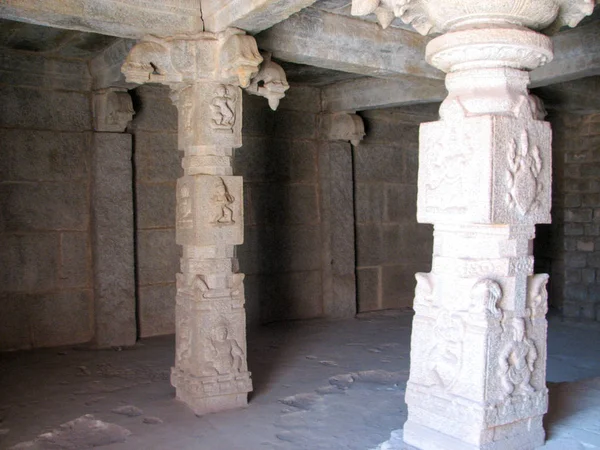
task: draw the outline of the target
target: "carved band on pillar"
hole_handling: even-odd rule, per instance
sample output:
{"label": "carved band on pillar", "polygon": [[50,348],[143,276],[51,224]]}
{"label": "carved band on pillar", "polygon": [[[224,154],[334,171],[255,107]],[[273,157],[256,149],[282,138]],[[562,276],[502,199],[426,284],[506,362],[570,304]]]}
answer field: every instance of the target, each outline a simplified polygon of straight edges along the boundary
{"label": "carved band on pillar", "polygon": [[534,30],[551,29],[565,23],[572,25],[593,10],[593,0],[543,0],[482,2],[477,0],[442,2],[435,0],[353,0],[353,14],[376,13],[384,26],[398,16],[421,32],[445,33],[429,42],[426,52],[428,62],[447,73],[446,82],[449,94],[440,109],[440,121],[421,124],[418,185],[418,222],[435,224],[432,272],[417,274],[411,349],[411,369],[406,394],[409,418],[404,427],[404,442],[421,449],[462,450],[466,449],[527,450],[543,445],[545,437],[541,419],[547,410],[546,363],[547,274],[533,275],[532,241],[537,223],[550,223],[551,191],[551,130],[539,101],[528,93],[529,71],[553,59],[550,39]]}
{"label": "carved band on pillar", "polygon": [[243,210],[242,177],[232,175],[232,150],[241,146],[242,107],[242,87],[247,87],[252,77],[257,74],[262,59],[253,38],[238,30],[230,29],[222,33],[207,33],[163,39],[148,37],[139,42],[131,51],[122,69],[128,81],[137,83],[154,82],[170,85],[172,92],[172,99],[178,110],[178,146],[184,153],[183,161],[184,175],[177,183],[176,242],[183,247],[181,273],[177,274],[176,319],[176,360],[170,377],[178,398],[183,401],[198,415],[247,405],[247,392],[253,390],[247,366],[243,276],[239,270],[234,248],[243,243]]}

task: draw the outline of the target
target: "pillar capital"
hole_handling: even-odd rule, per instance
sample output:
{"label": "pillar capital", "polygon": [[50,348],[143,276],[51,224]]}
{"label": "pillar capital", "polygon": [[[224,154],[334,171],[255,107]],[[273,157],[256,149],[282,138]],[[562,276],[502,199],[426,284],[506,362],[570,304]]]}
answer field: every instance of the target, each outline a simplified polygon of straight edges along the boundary
{"label": "pillar capital", "polygon": [[94,130],[102,132],[124,132],[128,124],[135,113],[133,107],[131,97],[126,89],[118,88],[108,88],[99,90],[93,92],[93,108]]}
{"label": "pillar capital", "polygon": [[342,113],[321,114],[321,132],[323,139],[330,141],[342,140],[343,141],[350,141],[354,146],[358,145],[365,135],[364,123],[362,118],[356,114],[346,113],[340,112]]}
{"label": "pillar capital", "polygon": [[160,38],[153,36],[146,36],[133,47],[121,69],[129,83],[159,83],[174,86],[182,83],[187,84],[202,81],[213,81],[247,88],[252,77],[258,73],[260,64],[263,59],[258,50],[254,38],[237,29],[229,29],[220,33],[211,33],[205,32],[194,35],[189,35]]}
{"label": "pillar capital", "polygon": [[477,28],[483,25],[515,25],[532,29],[552,32],[565,25],[573,27],[584,17],[594,10],[595,0],[529,0],[517,2],[510,0],[502,0],[490,2],[484,2],[477,0],[443,1],[433,0],[353,0],[351,13],[357,16],[375,13],[384,29],[397,17],[406,23],[412,25],[420,34],[443,33],[468,28]]}

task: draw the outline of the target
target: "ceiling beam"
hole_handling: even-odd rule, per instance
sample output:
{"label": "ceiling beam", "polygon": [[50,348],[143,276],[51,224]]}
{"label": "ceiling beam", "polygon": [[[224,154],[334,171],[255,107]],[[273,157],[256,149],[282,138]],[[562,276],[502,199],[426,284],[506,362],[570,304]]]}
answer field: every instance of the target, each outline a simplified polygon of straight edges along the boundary
{"label": "ceiling beam", "polygon": [[562,32],[552,37],[555,55],[553,61],[531,72],[531,87],[537,87],[570,81],[600,74],[600,21],[595,21],[586,25]]}
{"label": "ceiling beam", "polygon": [[11,0],[7,2],[0,2],[0,17],[7,19],[66,29],[70,29],[136,39],[148,34],[163,36],[198,33],[203,29],[200,6],[200,0],[163,0],[151,2],[141,2],[133,0]]}
{"label": "ceiling beam", "polygon": [[336,14],[329,13],[312,8],[308,8],[286,20],[255,36],[260,49],[272,52],[275,58],[295,63],[306,64],[329,69],[378,77],[390,77],[408,75],[441,80],[445,74],[426,63],[424,57],[426,44],[431,39],[409,31],[391,27],[384,30],[377,24]]}
{"label": "ceiling beam", "polygon": [[313,4],[317,0],[202,0],[202,12],[206,31],[217,32],[222,31],[228,27],[240,28],[251,34],[257,33],[271,27],[277,23],[281,22],[302,9]]}
{"label": "ceiling beam", "polygon": [[441,102],[446,96],[447,92],[442,81],[408,76],[394,79],[381,79],[368,77],[340,82],[328,85],[322,88],[322,108],[324,112],[350,112],[423,103]]}

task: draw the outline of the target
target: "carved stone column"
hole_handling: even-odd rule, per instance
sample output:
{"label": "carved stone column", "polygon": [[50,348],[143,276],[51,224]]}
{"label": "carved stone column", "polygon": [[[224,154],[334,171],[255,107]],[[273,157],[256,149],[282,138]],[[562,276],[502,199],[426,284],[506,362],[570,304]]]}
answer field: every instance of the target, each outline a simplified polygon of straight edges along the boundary
{"label": "carved stone column", "polygon": [[387,24],[393,14],[414,25],[419,32],[445,33],[429,42],[425,55],[429,63],[448,73],[446,80],[449,95],[440,108],[441,121],[421,124],[417,220],[435,225],[432,272],[417,274],[411,349],[411,370],[407,388],[408,420],[404,427],[404,442],[421,449],[485,449],[528,450],[544,444],[543,416],[547,409],[546,368],[546,274],[533,275],[532,241],[536,223],[550,223],[551,189],[551,131],[538,100],[528,94],[529,71],[553,59],[550,39],[535,31],[564,24],[573,25],[594,7],[591,0],[474,1],[441,2],[437,0],[354,0],[354,14],[376,13]]}
{"label": "carved stone column", "polygon": [[179,114],[179,129],[178,146],[184,153],[183,161],[184,175],[177,183],[176,241],[184,247],[180,272],[177,277],[176,316],[176,360],[171,375],[171,381],[176,390],[177,398],[183,401],[198,415],[247,405],[247,394],[252,388],[246,360],[246,345],[243,276],[239,271],[234,246],[243,243],[243,212],[242,177],[232,176],[231,160],[233,149],[241,146],[242,87],[248,86],[262,59],[253,38],[236,29],[217,34],[208,33],[167,39],[145,38],[132,49],[122,69],[129,83],[157,82],[169,85]]}

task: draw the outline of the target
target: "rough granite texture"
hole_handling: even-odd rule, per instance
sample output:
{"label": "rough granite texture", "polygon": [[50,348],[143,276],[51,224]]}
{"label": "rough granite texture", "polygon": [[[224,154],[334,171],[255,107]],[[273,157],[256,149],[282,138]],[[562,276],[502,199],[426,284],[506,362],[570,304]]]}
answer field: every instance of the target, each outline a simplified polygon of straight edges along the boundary
{"label": "rough granite texture", "polygon": [[563,316],[600,321],[600,116],[596,114],[581,115],[564,113],[555,113],[549,118],[553,127],[553,205],[552,214],[553,224],[549,227],[538,227],[539,242],[536,242],[536,254],[540,254],[546,269],[550,266],[551,273],[550,284],[550,301],[552,306],[562,309]]}
{"label": "rough granite texture", "polygon": [[[0,85],[0,268],[0,350],[6,350],[63,345],[90,341],[94,335],[90,214],[91,117],[86,83],[72,84],[69,90],[62,90],[59,68],[70,64],[64,61],[50,60],[36,71],[45,73],[45,83],[35,83],[28,77],[18,77],[19,58],[14,71],[4,70],[2,80],[11,85]],[[73,61],[72,66],[80,71],[82,67]],[[34,58],[23,54],[21,59]]]}
{"label": "rough granite texture", "polygon": [[430,271],[433,237],[431,225],[416,223],[418,151],[418,138],[419,122],[427,120],[436,120],[429,109],[409,114],[399,110],[390,109],[361,112],[365,124],[366,138],[353,149],[354,157],[357,273],[357,288],[358,308],[360,312],[382,309],[392,309],[412,306],[416,282],[414,276],[416,272]]}

